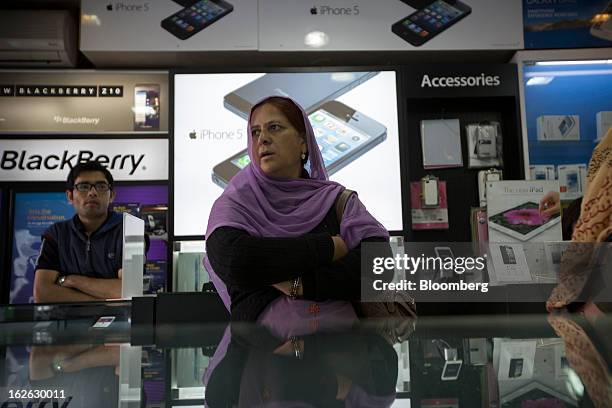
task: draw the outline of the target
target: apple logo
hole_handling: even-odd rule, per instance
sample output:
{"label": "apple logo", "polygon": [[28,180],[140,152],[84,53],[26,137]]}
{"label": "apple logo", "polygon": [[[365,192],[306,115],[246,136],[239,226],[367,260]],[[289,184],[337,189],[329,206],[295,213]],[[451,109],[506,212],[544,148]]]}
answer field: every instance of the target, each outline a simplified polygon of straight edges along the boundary
{"label": "apple logo", "polygon": [[316,7],[312,7],[310,10],[310,13],[313,15],[317,15],[318,13],[318,12]]}
{"label": "apple logo", "polygon": [[112,11],[113,8],[112,3],[109,3],[106,7],[106,8],[108,11]]}
{"label": "apple logo", "polygon": [[196,139],[196,131],[194,130],[190,132],[189,133],[189,138],[192,139]]}

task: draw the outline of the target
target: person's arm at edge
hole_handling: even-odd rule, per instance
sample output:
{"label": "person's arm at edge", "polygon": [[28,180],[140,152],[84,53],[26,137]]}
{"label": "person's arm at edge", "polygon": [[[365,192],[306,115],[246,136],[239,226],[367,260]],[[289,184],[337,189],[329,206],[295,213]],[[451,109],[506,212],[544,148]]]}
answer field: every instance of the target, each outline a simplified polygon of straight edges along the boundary
{"label": "person's arm at edge", "polygon": [[71,289],[75,289],[85,294],[97,299],[116,299],[121,298],[121,292],[122,282],[120,278],[111,279],[103,278],[95,278],[82,275],[68,275],[65,280],[63,286]]}
{"label": "person's arm at edge", "polygon": [[46,269],[37,269],[35,273],[34,286],[34,303],[41,303],[73,302],[86,301],[94,301],[99,299],[71,288],[57,285],[56,281],[59,275],[58,271]]}
{"label": "person's arm at edge", "polygon": [[54,224],[43,233],[40,252],[36,262],[36,266],[34,282],[33,295],[35,303],[77,302],[82,301],[94,301],[98,299],[76,290],[60,286],[56,283],[60,273],[61,268],[60,257],[57,242],[57,233]]}

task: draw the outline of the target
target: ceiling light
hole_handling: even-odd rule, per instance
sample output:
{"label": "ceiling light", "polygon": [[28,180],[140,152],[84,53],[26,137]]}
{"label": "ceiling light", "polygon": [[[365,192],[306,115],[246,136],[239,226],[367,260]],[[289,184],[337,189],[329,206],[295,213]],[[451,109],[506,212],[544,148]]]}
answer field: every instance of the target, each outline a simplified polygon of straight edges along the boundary
{"label": "ceiling light", "polygon": [[553,76],[536,76],[529,78],[529,79],[526,83],[527,86],[546,85],[551,82],[554,78]]}
{"label": "ceiling light", "polygon": [[612,60],[569,60],[565,61],[539,61],[534,64],[544,66],[559,65],[580,65],[601,64],[612,63]]}
{"label": "ceiling light", "polygon": [[305,35],[304,40],[304,44],[312,48],[321,48],[329,43],[329,36],[325,33],[321,31],[314,31]]}

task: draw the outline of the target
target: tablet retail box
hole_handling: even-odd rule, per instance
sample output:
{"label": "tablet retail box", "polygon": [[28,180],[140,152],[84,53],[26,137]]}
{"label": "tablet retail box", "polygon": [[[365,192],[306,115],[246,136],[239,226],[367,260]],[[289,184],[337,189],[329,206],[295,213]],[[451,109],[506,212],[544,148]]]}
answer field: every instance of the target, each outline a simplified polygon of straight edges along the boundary
{"label": "tablet retail box", "polygon": [[551,276],[547,269],[548,259],[546,247],[550,241],[562,241],[562,232],[559,212],[550,215],[540,214],[539,204],[549,192],[559,192],[559,182],[555,180],[533,180],[531,181],[508,181],[488,182],[487,187],[487,216],[489,237],[490,261],[489,276],[492,285],[499,284],[523,284],[541,282],[543,276],[548,281]]}
{"label": "tablet retail box", "polygon": [[558,241],[562,240],[562,234],[559,213],[548,216],[539,213],[539,203],[546,194],[552,191],[559,192],[559,182],[554,180],[535,180],[533,181],[505,181],[489,182],[487,186],[487,212],[490,242],[537,242]]}
{"label": "tablet retail box", "polygon": [[559,141],[580,140],[580,130],[579,115],[544,115],[537,118],[537,137],[538,141]]}

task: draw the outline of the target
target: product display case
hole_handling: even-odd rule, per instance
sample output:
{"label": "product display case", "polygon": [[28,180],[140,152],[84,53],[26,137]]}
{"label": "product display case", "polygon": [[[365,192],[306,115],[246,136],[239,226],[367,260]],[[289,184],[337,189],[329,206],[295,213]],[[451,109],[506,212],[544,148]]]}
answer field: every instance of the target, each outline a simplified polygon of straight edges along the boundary
{"label": "product display case", "polygon": [[[216,402],[239,400],[252,407],[264,395],[266,401],[292,401],[327,407],[338,398],[362,407],[369,401],[393,407],[523,406],[544,401],[551,406],[605,406],[610,397],[606,378],[598,374],[609,365],[609,317],[590,320],[579,316],[557,315],[420,318],[407,325],[393,320],[385,321],[384,327],[401,336],[388,337],[380,322],[366,321],[352,326],[336,320],[336,325],[326,324],[337,317],[324,314],[310,318],[310,323],[290,321],[274,328],[248,323],[171,324],[154,326],[128,324],[137,320],[132,302],[116,302],[108,304],[38,306],[25,305],[0,307],[0,352],[6,362],[0,375],[0,400],[7,401],[18,390],[55,390],[60,394],[55,399],[90,406],[126,406],[143,407],[203,406],[205,396],[210,407]],[[93,328],[102,315],[115,318],[107,327]],[[26,393],[18,398],[24,404],[35,399]],[[289,341],[284,336],[281,326],[295,334]],[[294,354],[292,343],[300,347],[300,354]],[[52,400],[52,396],[44,395],[36,401]]]}
{"label": "product display case", "polygon": [[469,242],[472,238],[469,215],[472,208],[483,206],[479,197],[479,171],[495,170],[506,179],[523,179],[523,171],[520,160],[521,140],[519,121],[519,104],[516,67],[511,64],[417,64],[405,67],[402,73],[402,83],[400,107],[402,123],[401,151],[408,168],[409,180],[404,181],[403,188],[411,193],[407,211],[411,213],[411,223],[406,226],[407,241],[434,242]]}
{"label": "product display case", "polygon": [[612,125],[612,53],[609,48],[597,49],[550,51],[522,51],[517,53],[513,60],[517,63],[520,77],[521,107],[526,177],[537,180],[552,179],[559,180],[562,200],[571,201],[582,196],[586,187],[586,179],[587,167],[594,148]]}

